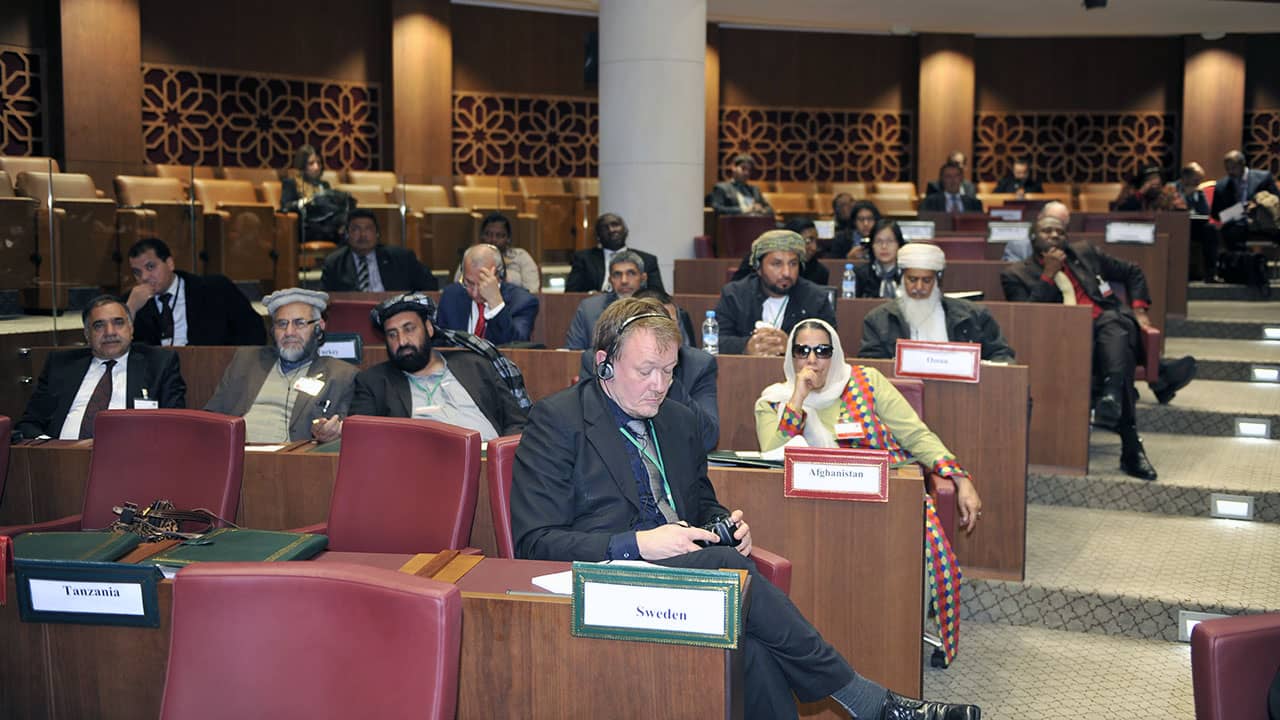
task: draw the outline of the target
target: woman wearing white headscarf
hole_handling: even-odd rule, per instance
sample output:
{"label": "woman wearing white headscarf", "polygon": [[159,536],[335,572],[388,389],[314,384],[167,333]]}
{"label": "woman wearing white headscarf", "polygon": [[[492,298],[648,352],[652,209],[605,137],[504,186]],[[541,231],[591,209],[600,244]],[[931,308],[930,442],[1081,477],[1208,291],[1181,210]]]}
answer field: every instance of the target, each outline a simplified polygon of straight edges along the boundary
{"label": "woman wearing white headscarf", "polygon": [[784,364],[785,382],[767,386],[754,406],[760,450],[772,450],[801,434],[809,446],[881,449],[889,451],[891,464],[914,458],[937,475],[954,480],[961,527],[972,533],[980,514],[982,503],[969,476],[945,445],[930,431],[891,382],[875,368],[846,363],[838,334],[826,321],[811,319],[797,324],[792,331]]}

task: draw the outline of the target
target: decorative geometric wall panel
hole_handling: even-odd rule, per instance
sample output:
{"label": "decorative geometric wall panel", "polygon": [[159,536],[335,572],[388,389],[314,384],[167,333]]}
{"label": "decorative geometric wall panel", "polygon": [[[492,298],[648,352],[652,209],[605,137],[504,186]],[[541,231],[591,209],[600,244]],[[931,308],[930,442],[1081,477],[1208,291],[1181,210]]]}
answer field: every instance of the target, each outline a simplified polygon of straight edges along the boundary
{"label": "decorative geometric wall panel", "polygon": [[379,169],[381,165],[381,93],[378,83],[360,84],[324,79],[275,76],[175,66],[143,65],[143,134],[147,162],[159,164],[217,165],[235,167],[287,167],[296,148],[306,143],[317,148],[329,169]]}
{"label": "decorative geometric wall panel", "polygon": [[1030,157],[1034,175],[1046,182],[1113,182],[1130,180],[1145,165],[1159,165],[1168,173],[1174,169],[1177,156],[1178,136],[1176,115],[1164,113],[1030,113],[1005,114],[978,113],[975,118],[973,164],[977,180],[994,181],[1006,176],[1013,157]]}
{"label": "decorative geometric wall panel", "polygon": [[1245,114],[1242,150],[1246,155],[1249,166],[1268,170],[1274,174],[1280,173],[1280,109],[1250,111]]}
{"label": "decorative geometric wall panel", "polygon": [[841,109],[758,107],[723,107],[720,113],[719,134],[719,155],[721,168],[729,169],[733,155],[748,153],[755,159],[757,176],[769,180],[794,181],[910,181],[913,174],[912,116],[908,113]]}
{"label": "decorative geometric wall panel", "polygon": [[0,154],[19,156],[42,156],[47,154],[47,139],[44,64],[40,51],[27,48],[0,46]]}
{"label": "decorative geometric wall panel", "polygon": [[597,175],[599,123],[598,101],[583,98],[525,95],[454,93],[452,114],[453,170],[455,174],[542,176],[547,177],[593,177]]}

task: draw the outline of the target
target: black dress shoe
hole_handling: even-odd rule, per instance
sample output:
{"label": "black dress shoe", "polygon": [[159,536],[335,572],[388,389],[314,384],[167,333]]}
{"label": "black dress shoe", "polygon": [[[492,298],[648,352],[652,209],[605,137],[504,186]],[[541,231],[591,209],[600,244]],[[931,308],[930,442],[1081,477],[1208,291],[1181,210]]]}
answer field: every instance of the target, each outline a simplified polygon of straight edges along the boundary
{"label": "black dress shoe", "polygon": [[889,692],[880,715],[880,720],[980,720],[982,710],[976,705],[953,704],[924,701],[907,698]]}
{"label": "black dress shoe", "polygon": [[1128,475],[1151,482],[1157,479],[1157,472],[1149,461],[1142,446],[1139,443],[1136,449],[1127,449],[1122,451],[1120,467]]}
{"label": "black dress shoe", "polygon": [[1095,425],[1110,428],[1114,428],[1119,421],[1121,414],[1121,404],[1119,396],[1110,390],[1103,392],[1095,404],[1093,421]]}
{"label": "black dress shoe", "polygon": [[1194,358],[1190,356],[1185,356],[1177,360],[1167,363],[1162,363],[1160,369],[1160,377],[1158,381],[1149,385],[1157,400],[1161,404],[1168,404],[1174,397],[1177,391],[1187,386],[1196,376],[1198,367]]}

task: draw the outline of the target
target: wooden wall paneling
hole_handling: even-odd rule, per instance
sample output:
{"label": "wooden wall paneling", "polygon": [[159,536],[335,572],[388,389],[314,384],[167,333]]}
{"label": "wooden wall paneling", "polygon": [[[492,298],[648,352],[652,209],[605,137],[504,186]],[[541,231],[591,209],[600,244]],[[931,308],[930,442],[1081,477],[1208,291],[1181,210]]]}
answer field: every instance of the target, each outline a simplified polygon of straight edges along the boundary
{"label": "wooden wall paneling", "polygon": [[[937,171],[955,149],[961,150],[971,160],[976,81],[974,58],[975,39],[971,36],[951,35],[922,35],[920,39],[919,99],[917,115],[917,133],[918,143],[916,179],[919,193],[923,196],[928,183],[937,177]],[[965,173],[971,174],[972,165]]]}
{"label": "wooden wall paneling", "polygon": [[1223,175],[1222,157],[1228,150],[1240,148],[1243,138],[1246,88],[1245,41],[1244,36],[1229,36],[1219,41],[1207,41],[1197,36],[1187,36],[1185,40],[1185,61],[1182,103],[1182,133],[1181,154],[1182,162],[1199,161],[1210,177]]}
{"label": "wooden wall paneling", "polygon": [[450,185],[452,166],[453,31],[451,5],[447,0],[391,0],[391,83],[394,168],[403,182]]}
{"label": "wooden wall paneling", "polygon": [[50,4],[41,0],[8,0],[0,5],[0,45],[8,45],[22,48],[45,49],[53,45],[48,37]]}
{"label": "wooden wall paneling", "polygon": [[[1246,51],[1246,87],[1245,106],[1247,110],[1276,109],[1280,108],[1280,77],[1273,69],[1280,66],[1280,35],[1274,34],[1265,35],[1249,35],[1245,37]],[[1211,175],[1219,174],[1215,171]]]}
{"label": "wooden wall paneling", "polygon": [[453,37],[457,39],[453,47],[453,85],[456,90],[467,92],[563,95],[595,99],[597,93],[594,85],[588,86],[584,79],[584,65],[587,34],[598,27],[596,17],[463,5],[453,5],[451,11]]}
{"label": "wooden wall paneling", "polygon": [[720,25],[709,23],[707,27],[704,69],[705,77],[705,136],[704,159],[705,192],[709,193],[714,185],[719,182],[722,174],[719,159],[719,123],[721,90],[720,41]]}

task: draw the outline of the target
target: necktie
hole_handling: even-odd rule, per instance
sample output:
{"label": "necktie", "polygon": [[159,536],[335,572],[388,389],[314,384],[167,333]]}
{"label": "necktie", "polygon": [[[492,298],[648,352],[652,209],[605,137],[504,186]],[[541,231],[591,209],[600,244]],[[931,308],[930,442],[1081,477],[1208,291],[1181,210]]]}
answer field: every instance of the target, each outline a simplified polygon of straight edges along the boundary
{"label": "necktie", "polygon": [[631,420],[626,423],[632,433],[641,444],[641,457],[649,477],[649,483],[651,492],[658,508],[668,523],[676,522],[680,519],[667,499],[663,478],[659,469],[650,458],[656,451],[653,444],[648,436],[646,423],[638,420]]}
{"label": "necktie", "polygon": [[484,337],[486,322],[484,315],[485,307],[482,302],[476,302],[477,314],[477,320],[473,334],[479,337]]}
{"label": "necktie", "polygon": [[1058,271],[1053,277],[1053,282],[1063,296],[1062,304],[1070,306],[1078,305],[1074,287],[1066,275],[1064,271]]}
{"label": "necktie", "polygon": [[355,256],[357,273],[357,287],[360,292],[367,292],[369,289],[369,272],[367,264],[367,256],[363,256]]}
{"label": "necktie", "polygon": [[960,212],[962,208],[961,208],[958,195],[948,193],[948,212],[953,213]]}
{"label": "necktie", "polygon": [[174,339],[173,294],[167,292],[160,295],[159,299],[161,307],[161,339]]}
{"label": "necktie", "polygon": [[108,408],[113,391],[112,384],[112,370],[117,360],[111,359],[103,363],[104,373],[93,391],[85,408],[83,416],[79,435],[79,439],[88,439],[93,437],[93,426],[97,413]]}

